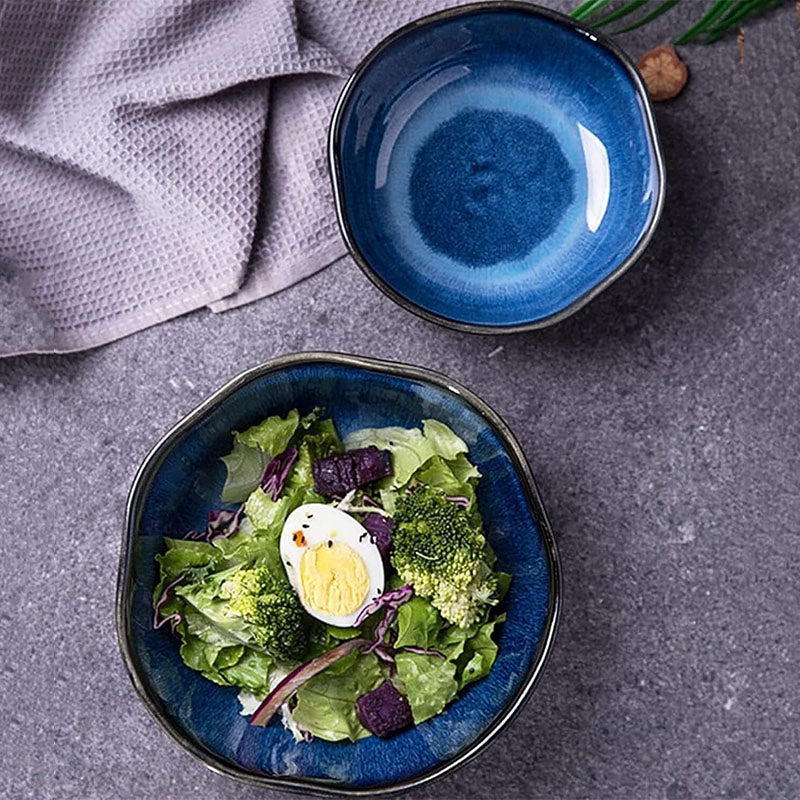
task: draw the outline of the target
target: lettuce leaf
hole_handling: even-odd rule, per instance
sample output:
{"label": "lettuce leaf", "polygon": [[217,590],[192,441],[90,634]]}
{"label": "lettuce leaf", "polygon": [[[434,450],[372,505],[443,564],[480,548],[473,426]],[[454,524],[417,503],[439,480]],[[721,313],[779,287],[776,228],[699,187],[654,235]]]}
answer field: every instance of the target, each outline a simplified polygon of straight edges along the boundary
{"label": "lettuce leaf", "polygon": [[242,656],[230,666],[219,668],[219,655],[217,661],[218,672],[222,675],[229,685],[247,689],[256,695],[264,697],[268,694],[270,673],[274,666],[274,660],[267,654],[244,646]]}
{"label": "lettuce leaf", "polygon": [[404,692],[411,706],[414,722],[418,724],[442,712],[446,706],[455,696],[460,686],[455,678],[456,665],[449,661],[433,655],[419,655],[408,653],[397,653],[396,658],[397,673],[403,685]]}
{"label": "lettuce leaf", "polygon": [[476,466],[472,464],[464,453],[458,453],[454,459],[450,459],[447,463],[452,473],[457,481],[462,484],[473,480],[477,481],[482,475]]}
{"label": "lettuce leaf", "polygon": [[268,654],[256,651],[243,645],[228,637],[209,623],[203,615],[189,612],[186,616],[187,631],[183,637],[180,654],[187,666],[200,672],[207,679],[224,686],[235,686],[246,689],[256,694],[264,695],[268,692],[269,674],[274,661]]}
{"label": "lettuce leaf", "polygon": [[396,506],[397,495],[397,491],[393,489],[380,488],[379,491],[380,502],[385,511],[391,515],[394,515]]}
{"label": "lettuce leaf", "polygon": [[448,660],[455,661],[461,656],[464,651],[467,640],[474,636],[478,631],[479,627],[478,623],[464,628],[454,625],[448,627],[441,632],[433,648],[445,655]]}
{"label": "lettuce leaf", "polygon": [[[356,714],[355,700],[361,695],[376,688],[385,678],[375,654],[357,656],[342,673],[330,668],[316,676],[299,688],[297,692],[297,704],[292,713],[293,720],[316,737],[330,741],[338,741],[344,739],[355,741],[371,734],[360,724]],[[341,671],[341,664],[335,665]]]}
{"label": "lettuce leaf", "polygon": [[268,417],[260,423],[249,428],[243,432],[234,432],[234,441],[251,448],[257,448],[271,456],[282,453],[288,446],[300,423],[300,417],[297,409],[293,409],[283,418],[277,415]]}
{"label": "lettuce leaf", "polygon": [[498,582],[497,598],[499,602],[503,600],[509,589],[512,581],[512,575],[504,572],[496,571],[495,574],[497,576]]}
{"label": "lettuce leaf", "polygon": [[254,694],[265,696],[269,693],[269,675],[273,665],[272,659],[266,654],[241,645],[221,647],[203,642],[199,637],[187,634],[181,647],[181,657],[187,666],[201,673],[203,677],[222,686],[235,686],[250,691]]}
{"label": "lettuce leaf", "polygon": [[338,676],[343,675],[351,670],[356,664],[360,657],[359,653],[355,651],[335,662],[328,668],[327,672],[329,676]]}
{"label": "lettuce leaf", "polygon": [[257,530],[280,530],[292,508],[292,502],[290,496],[284,496],[275,501],[258,486],[248,497],[245,506],[245,514]]}
{"label": "lettuce leaf", "polygon": [[247,446],[239,440],[235,439],[232,452],[220,459],[226,465],[227,475],[221,494],[222,501],[228,503],[242,502],[258,486],[270,460],[270,455],[257,447]]}
{"label": "lettuce leaf", "polygon": [[409,646],[428,648],[434,644],[443,621],[439,613],[429,601],[416,595],[399,607],[397,617],[398,636],[394,646],[398,648]]}
{"label": "lettuce leaf", "polygon": [[332,640],[341,641],[346,641],[360,635],[361,631],[357,628],[347,627],[348,628],[330,625],[326,625],[326,629],[327,633]]}
{"label": "lettuce leaf", "polygon": [[164,587],[180,575],[189,572],[196,574],[199,570],[214,571],[221,564],[223,557],[219,550],[211,544],[201,541],[194,540],[174,539],[165,537],[166,549],[165,553],[154,556],[161,567],[161,580],[154,592],[154,602],[159,599]]}
{"label": "lettuce leaf", "polygon": [[273,501],[270,496],[259,487],[248,497],[245,506],[245,515],[258,531],[269,531],[278,536],[289,513],[302,504],[316,502],[324,502],[324,498],[315,492],[312,486],[286,487],[283,494],[277,501]]}
{"label": "lettuce leaf", "polygon": [[202,642],[211,645],[221,648],[232,646],[241,645],[241,642],[223,630],[213,625],[209,619],[197,611],[189,607],[184,615],[188,633]]}
{"label": "lettuce leaf", "polygon": [[175,594],[182,598],[194,609],[204,616],[210,625],[216,628],[233,643],[250,645],[254,639],[253,627],[240,615],[231,612],[228,600],[220,597],[222,585],[244,566],[239,564],[213,574],[201,582],[176,587]]}
{"label": "lettuce leaf", "polygon": [[225,565],[232,566],[246,563],[249,567],[266,566],[275,577],[281,579],[285,578],[285,571],[281,562],[279,547],[279,531],[267,530],[256,530],[251,533],[240,533],[228,538],[215,540],[213,545],[222,551],[226,558]]}
{"label": "lettuce leaf", "polygon": [[180,650],[180,654],[185,664],[191,668],[200,672],[208,679],[225,686],[225,681],[217,673],[213,666],[217,655],[222,648],[217,645],[211,645],[192,635],[185,635]]}
{"label": "lettuce leaf", "polygon": [[459,453],[468,453],[467,446],[462,439],[455,434],[446,424],[434,419],[425,419],[423,423],[423,432],[426,439],[430,444],[435,454],[449,460],[455,459]]}
{"label": "lettuce leaf", "polygon": [[406,484],[417,470],[435,456],[439,456],[447,460],[455,459],[459,453],[466,453],[468,449],[465,443],[447,426],[436,420],[428,419],[423,421],[423,429],[394,427],[379,428],[366,428],[351,433],[344,440],[345,449],[350,450],[374,445],[382,450],[387,449],[392,453],[392,464],[395,473],[378,483],[379,489],[390,489],[400,487]]}
{"label": "lettuce leaf", "polygon": [[[461,496],[466,497],[470,505],[467,509],[471,509],[475,501],[475,478],[470,478],[463,480],[455,473],[452,466],[455,462],[449,462],[436,455],[422,468],[414,473],[413,477],[418,481],[440,489],[448,496]],[[460,469],[460,475],[469,474],[466,470]]]}
{"label": "lettuce leaf", "polygon": [[[155,557],[160,567],[161,579],[154,589],[153,598],[154,606],[159,602],[166,588],[180,577],[184,575],[183,584],[201,580],[207,575],[220,568],[224,562],[224,557],[216,548],[206,542],[190,540],[173,539],[165,537],[166,552]],[[167,600],[159,609],[159,620],[174,614],[185,615],[185,601],[172,589]],[[178,633],[185,632],[185,622],[178,624]]]}
{"label": "lettuce leaf", "polygon": [[[361,630],[354,628],[345,628],[324,624],[312,618],[310,626],[310,646],[306,655],[309,659],[318,657],[329,650],[347,640],[363,634]],[[338,665],[351,663],[350,656],[340,659],[334,666],[329,668],[333,673]]]}
{"label": "lettuce leaf", "polygon": [[498,647],[491,637],[497,625],[502,624],[506,618],[506,614],[500,614],[492,620],[481,625],[476,633],[465,641],[464,653],[458,658],[458,672],[459,688],[463,689],[468,684],[484,677],[488,674],[496,658]]}

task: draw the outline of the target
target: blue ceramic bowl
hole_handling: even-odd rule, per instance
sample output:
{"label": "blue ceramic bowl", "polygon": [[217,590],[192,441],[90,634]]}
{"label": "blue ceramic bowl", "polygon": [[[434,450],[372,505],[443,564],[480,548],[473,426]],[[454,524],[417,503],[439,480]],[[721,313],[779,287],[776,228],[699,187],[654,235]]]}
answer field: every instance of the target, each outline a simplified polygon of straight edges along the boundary
{"label": "blue ceramic bowl", "polygon": [[[284,357],[247,371],[228,383],[175,426],[152,450],[140,468],[129,495],[117,593],[117,625],[121,651],[135,687],[157,722],[178,743],[216,771],[262,785],[353,795],[404,789],[441,776],[475,756],[517,712],[534,688],[552,645],[559,607],[559,567],[552,533],[525,458],[504,422],[476,396],[446,378],[419,368],[335,354],[310,353]],[[240,713],[236,690],[214,685],[182,664],[176,640],[164,629],[153,631],[151,598],[157,579],[154,555],[163,550],[163,538],[204,526],[207,512],[218,505],[225,472],[219,457],[229,450],[231,429],[242,429],[269,415],[298,407],[304,410],[323,404],[343,435],[363,426],[415,426],[430,416],[446,422],[468,443],[471,458],[484,474],[477,493],[488,536],[501,567],[515,576],[506,602],[508,618],[502,629],[498,658],[488,677],[471,687],[440,716],[385,741],[372,737],[358,742],[297,744],[276,720],[265,728],[252,727]]]}
{"label": "blue ceramic bowl", "polygon": [[663,163],[651,108],[644,86],[630,60],[609,40],[581,28],[567,17],[523,2],[490,3],[462,6],[421,19],[391,34],[366,57],[345,85],[331,120],[329,151],[338,218],[348,249],[373,282],[401,305],[435,322],[475,332],[519,331],[556,322],[581,306],[630,266],[649,241],[660,214],[665,190]]}

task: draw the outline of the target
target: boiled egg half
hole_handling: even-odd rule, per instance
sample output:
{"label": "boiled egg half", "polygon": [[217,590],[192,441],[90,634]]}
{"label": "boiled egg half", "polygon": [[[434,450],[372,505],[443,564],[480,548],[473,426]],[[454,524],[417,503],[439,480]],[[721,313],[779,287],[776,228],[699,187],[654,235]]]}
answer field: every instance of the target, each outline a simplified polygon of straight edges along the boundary
{"label": "boiled egg half", "polygon": [[303,606],[309,614],[327,624],[349,628],[367,604],[384,592],[384,569],[381,555],[366,529],[352,516],[332,506],[310,502],[299,507],[287,517],[280,539],[280,553],[287,575]]}

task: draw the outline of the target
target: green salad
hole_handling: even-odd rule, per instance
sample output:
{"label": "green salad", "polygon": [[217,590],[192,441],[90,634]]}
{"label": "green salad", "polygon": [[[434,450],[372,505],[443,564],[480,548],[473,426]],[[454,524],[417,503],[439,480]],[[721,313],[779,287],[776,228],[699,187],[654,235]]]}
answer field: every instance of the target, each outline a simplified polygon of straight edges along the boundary
{"label": "green salad", "polygon": [[277,716],[297,740],[356,740],[373,734],[384,737],[440,714],[460,692],[489,673],[497,653],[496,632],[506,616],[498,610],[512,577],[495,569],[495,557],[484,535],[475,492],[481,474],[468,458],[468,446],[446,425],[430,418],[418,428],[362,429],[341,440],[332,420],[318,408],[304,416],[294,409],[284,417],[272,416],[242,432],[233,432],[233,450],[222,459],[228,471],[219,509],[209,513],[206,529],[188,532],[184,538],[165,538],[166,551],[156,556],[161,578],[153,593],[154,625],[176,635],[184,663],[214,683],[238,688],[242,710],[254,725],[265,725]]}

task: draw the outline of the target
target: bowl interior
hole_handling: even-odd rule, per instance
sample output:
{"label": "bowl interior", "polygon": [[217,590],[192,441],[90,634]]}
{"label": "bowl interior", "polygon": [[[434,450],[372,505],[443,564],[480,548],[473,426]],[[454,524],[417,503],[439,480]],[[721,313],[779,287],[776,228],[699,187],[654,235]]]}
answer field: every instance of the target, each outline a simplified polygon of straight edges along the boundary
{"label": "bowl interior", "polygon": [[511,326],[537,322],[560,312],[583,297],[625,262],[651,227],[659,205],[661,179],[652,122],[631,68],[596,38],[549,14],[513,7],[466,9],[409,28],[382,44],[355,74],[334,117],[331,145],[340,214],[346,238],[380,283],[421,309],[455,322],[488,326]]}
{"label": "bowl interior", "polygon": [[[239,773],[333,784],[344,787],[388,786],[426,773],[455,758],[479,738],[521,690],[541,656],[542,633],[553,623],[550,577],[552,551],[546,547],[536,520],[540,514],[503,440],[482,415],[462,397],[440,386],[363,367],[321,362],[297,364],[255,376],[207,410],[192,426],[165,443],[144,475],[128,519],[130,573],[122,575],[122,626],[132,668],[160,718],[174,733],[200,748],[202,755]],[[231,429],[242,429],[266,416],[298,407],[305,411],[318,404],[324,405],[343,436],[359,427],[391,425],[414,426],[429,416],[445,421],[469,444],[470,454],[483,474],[478,496],[489,540],[496,551],[500,567],[515,576],[506,602],[508,619],[502,629],[498,658],[489,676],[466,691],[443,715],[384,742],[374,737],[357,742],[297,744],[276,720],[265,728],[252,728],[240,713],[235,689],[214,685],[182,664],[176,639],[165,629],[153,631],[151,599],[157,578],[154,554],[163,551],[163,536],[181,537],[187,530],[203,527],[208,510],[218,506],[225,470],[218,458],[229,450]]]}

